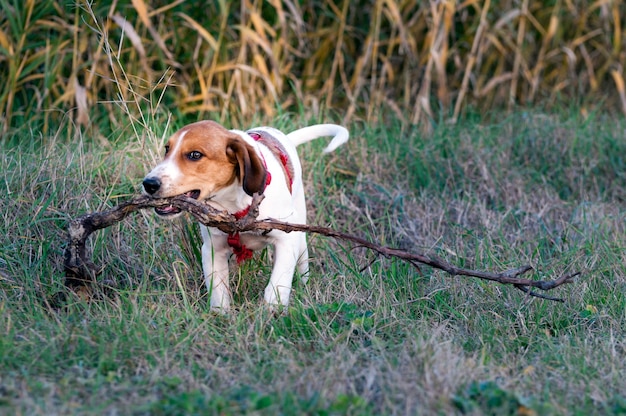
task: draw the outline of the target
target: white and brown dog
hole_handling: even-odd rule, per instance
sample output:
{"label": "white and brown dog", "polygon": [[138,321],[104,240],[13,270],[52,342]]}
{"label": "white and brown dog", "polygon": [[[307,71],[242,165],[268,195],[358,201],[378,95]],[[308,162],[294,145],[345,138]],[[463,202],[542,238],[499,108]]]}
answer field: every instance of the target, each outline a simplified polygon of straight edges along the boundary
{"label": "white and brown dog", "polygon": [[[145,194],[159,199],[183,194],[209,203],[219,209],[225,210],[240,218],[247,213],[254,193],[264,193],[265,197],[259,207],[259,219],[271,218],[297,224],[306,224],[306,207],[300,162],[296,150],[296,146],[320,137],[335,136],[323,152],[329,152],[348,141],[348,131],[339,125],[325,124],[306,127],[286,135],[272,127],[259,127],[248,131],[228,130],[214,121],[202,121],[186,126],[170,137],[165,147],[165,158],[142,180]],[[264,298],[269,305],[288,305],[296,265],[303,278],[308,272],[308,252],[305,232],[287,233],[277,230],[266,233],[244,233],[232,235],[201,225],[203,271],[210,297],[211,309],[226,311],[230,308],[231,296],[229,285],[229,258],[233,253],[239,263],[252,256],[252,250],[259,250],[269,244],[274,247],[274,264],[269,283],[265,289]],[[181,213],[180,209],[170,206],[154,209],[159,216],[173,218]]]}

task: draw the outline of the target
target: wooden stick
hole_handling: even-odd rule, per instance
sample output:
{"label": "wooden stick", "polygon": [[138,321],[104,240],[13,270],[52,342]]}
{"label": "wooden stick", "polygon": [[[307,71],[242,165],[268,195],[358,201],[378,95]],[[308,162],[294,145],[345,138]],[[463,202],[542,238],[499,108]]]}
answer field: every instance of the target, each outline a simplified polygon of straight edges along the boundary
{"label": "wooden stick", "polygon": [[127,215],[140,209],[161,207],[170,205],[188,212],[204,225],[217,228],[226,233],[279,230],[285,232],[302,232],[313,233],[348,241],[376,252],[386,257],[394,257],[407,262],[419,269],[420,264],[444,271],[453,276],[467,276],[513,286],[533,297],[562,302],[564,300],[533,292],[531,288],[548,291],[570,282],[581,273],[575,272],[561,277],[555,280],[533,280],[520,277],[533,269],[528,265],[499,272],[490,272],[460,268],[440,258],[379,245],[360,237],[323,227],[313,225],[293,224],[271,219],[256,220],[259,205],[264,197],[256,194],[253,199],[251,207],[247,215],[239,220],[226,211],[222,211],[189,197],[181,196],[164,199],[155,199],[145,196],[140,196],[107,211],[87,214],[69,222],[69,241],[66,251],[65,265],[67,286],[72,287],[88,285],[94,283],[99,270],[91,261],[86,251],[85,243],[90,234],[98,230],[112,225],[124,219]]}

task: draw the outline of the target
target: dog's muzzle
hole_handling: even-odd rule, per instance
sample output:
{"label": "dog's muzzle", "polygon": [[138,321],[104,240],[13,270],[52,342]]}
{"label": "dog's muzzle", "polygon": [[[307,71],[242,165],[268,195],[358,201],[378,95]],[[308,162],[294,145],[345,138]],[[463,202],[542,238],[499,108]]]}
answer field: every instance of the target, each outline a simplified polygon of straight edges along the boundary
{"label": "dog's muzzle", "polygon": [[[156,193],[161,189],[162,183],[158,178],[154,177],[146,177],[143,181],[142,185],[144,190],[147,195],[154,197],[161,197]],[[164,217],[171,216],[181,213],[181,209],[178,208],[171,205],[163,207],[156,207],[155,212],[159,215]],[[181,194],[194,199],[198,199],[200,195],[200,190],[192,190]]]}
{"label": "dog's muzzle", "polygon": [[161,182],[158,178],[152,177],[146,177],[143,182],[143,187],[146,193],[150,195],[154,195],[160,188],[161,186]]}

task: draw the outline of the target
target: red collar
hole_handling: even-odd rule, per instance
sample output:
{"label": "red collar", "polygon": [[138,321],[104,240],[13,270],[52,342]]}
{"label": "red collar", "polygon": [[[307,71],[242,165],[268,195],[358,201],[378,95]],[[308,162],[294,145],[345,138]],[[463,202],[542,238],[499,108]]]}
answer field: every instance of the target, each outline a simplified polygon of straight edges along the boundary
{"label": "red collar", "polygon": [[[250,259],[253,255],[253,251],[242,244],[239,231],[234,233],[229,234],[227,238],[227,243],[231,248],[236,257],[237,264],[239,264],[246,260]],[[250,210],[250,206],[249,206],[233,214],[236,219],[239,220],[246,216]]]}
{"label": "red collar", "polygon": [[[291,194],[292,191],[294,171],[293,165],[289,157],[287,152],[281,142],[269,133],[263,130],[250,130],[246,133],[256,141],[262,144],[270,150],[281,163],[285,176],[288,189]],[[269,184],[271,180],[270,172],[268,172],[267,184]]]}
{"label": "red collar", "polygon": [[251,207],[252,206],[249,206],[233,214],[234,217],[238,220],[239,220],[246,216],[248,213]]}

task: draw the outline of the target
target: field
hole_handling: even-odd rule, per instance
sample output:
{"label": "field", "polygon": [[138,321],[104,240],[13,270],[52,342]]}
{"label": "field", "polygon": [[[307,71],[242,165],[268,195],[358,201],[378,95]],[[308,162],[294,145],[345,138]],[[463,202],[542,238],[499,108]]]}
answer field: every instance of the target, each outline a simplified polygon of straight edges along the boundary
{"label": "field", "polygon": [[[0,0],[0,227],[0,415],[94,414],[261,414],[373,415],[377,414],[626,415],[626,183],[625,1],[539,1],[251,0],[209,2],[201,9],[193,2]],[[207,117],[239,130],[265,123],[286,131],[318,122],[338,122],[350,130],[352,139],[335,153],[322,156],[323,139],[301,147],[310,223],[357,235],[380,244],[442,258],[457,266],[494,272],[531,264],[532,278],[547,280],[580,271],[574,282],[546,293],[564,302],[530,298],[516,288],[412,266],[330,238],[311,234],[312,273],[307,285],[296,283],[290,307],[282,314],[272,314],[261,303],[272,253],[262,252],[239,268],[233,278],[237,310],[226,316],[211,314],[201,275],[199,229],[189,216],[167,223],[145,210],[93,235],[88,246],[101,270],[94,293],[75,293],[65,289],[63,264],[69,220],[85,213],[104,210],[136,195],[143,177],[162,156],[165,137],[187,123]]]}
{"label": "field", "polygon": [[[159,156],[162,138],[179,126],[156,120],[144,129],[113,132],[99,139],[63,140],[64,130],[45,137],[22,129],[21,140],[5,143],[1,153],[2,233],[0,244],[0,412],[14,414],[427,414],[439,413],[500,414],[622,414],[626,412],[625,373],[626,283],[624,265],[625,142],[623,122],[600,114],[584,119],[573,110],[556,115],[537,112],[496,115],[487,123],[470,119],[453,126],[442,124],[428,138],[416,129],[402,129],[399,122],[349,125],[352,141],[331,156],[321,157],[322,141],[301,147],[311,222],[360,235],[380,243],[440,256],[454,264],[492,271],[529,264],[536,268],[535,278],[550,278],[579,269],[583,274],[573,283],[548,294],[564,298],[564,303],[529,298],[514,288],[412,267],[324,237],[312,236],[312,275],[307,285],[297,284],[291,305],[284,315],[274,316],[261,306],[261,295],[270,266],[265,252],[241,267],[235,279],[238,311],[228,316],[211,315],[200,276],[198,229],[188,218],[164,223],[147,210],[93,236],[94,261],[104,268],[100,279],[113,279],[117,286],[87,300],[69,293],[63,303],[63,256],[67,219],[116,204],[134,195],[143,176]],[[286,131],[316,121],[285,114],[275,124]]]}

